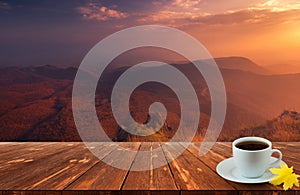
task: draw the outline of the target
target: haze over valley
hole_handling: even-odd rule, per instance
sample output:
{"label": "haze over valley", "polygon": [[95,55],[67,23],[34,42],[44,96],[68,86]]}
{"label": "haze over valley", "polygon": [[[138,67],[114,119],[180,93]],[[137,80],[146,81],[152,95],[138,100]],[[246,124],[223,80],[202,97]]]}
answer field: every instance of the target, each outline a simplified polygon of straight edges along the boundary
{"label": "haze over valley", "polygon": [[[299,101],[300,97],[299,85],[300,81],[300,73],[290,74],[274,74],[250,60],[242,57],[228,57],[215,59],[219,66],[224,79],[228,99],[226,120],[222,131],[219,140],[224,141],[230,141],[242,135],[250,135],[265,136],[277,141],[300,141],[300,127],[300,116],[295,112],[293,116],[292,111],[299,111],[300,107]],[[0,141],[80,141],[73,119],[71,103],[72,85],[77,69],[73,67],[65,68],[49,65],[34,67],[10,67],[2,68],[0,72],[1,103],[0,112]],[[96,107],[99,119],[107,134],[113,141],[168,141],[176,131],[180,120],[180,107],[177,97],[171,89],[161,84],[155,83],[147,83],[138,87],[131,96],[130,107],[134,119],[141,123],[147,122],[148,109],[152,102],[159,101],[164,104],[168,112],[165,124],[158,133],[151,136],[141,137],[130,135],[118,126],[111,112],[110,99],[111,90],[115,81],[127,68],[113,67],[105,71],[98,84],[96,95]],[[195,89],[199,100],[201,113],[199,126],[194,141],[201,141],[205,133],[210,117],[210,95],[205,82],[200,74],[191,63],[173,65],[187,76]],[[152,71],[159,71],[159,67],[144,67]],[[279,117],[285,110],[290,110],[285,117]]]}

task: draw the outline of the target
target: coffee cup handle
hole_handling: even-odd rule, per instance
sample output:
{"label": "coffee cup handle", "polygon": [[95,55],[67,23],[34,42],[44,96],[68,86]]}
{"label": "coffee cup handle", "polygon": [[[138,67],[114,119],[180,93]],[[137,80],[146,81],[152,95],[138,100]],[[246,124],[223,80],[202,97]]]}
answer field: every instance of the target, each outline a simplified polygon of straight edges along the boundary
{"label": "coffee cup handle", "polygon": [[277,153],[279,154],[279,158],[274,162],[269,164],[270,167],[273,167],[278,166],[282,159],[282,154],[280,150],[276,149],[272,149],[271,151],[271,155],[276,152]]}

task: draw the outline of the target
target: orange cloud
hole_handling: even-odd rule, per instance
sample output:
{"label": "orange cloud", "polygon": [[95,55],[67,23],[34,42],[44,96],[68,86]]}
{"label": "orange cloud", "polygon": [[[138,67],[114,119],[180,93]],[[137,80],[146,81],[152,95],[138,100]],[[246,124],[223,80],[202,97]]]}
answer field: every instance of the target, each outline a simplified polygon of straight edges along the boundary
{"label": "orange cloud", "polygon": [[[152,23],[177,27],[194,26],[198,24],[213,25],[231,25],[243,23],[247,23],[252,24],[266,22],[267,24],[271,22],[283,22],[286,20],[291,20],[299,19],[300,4],[299,0],[261,0],[249,1],[245,0],[244,4],[235,6],[233,4],[236,0],[229,0],[227,7],[229,8],[224,11],[215,12],[215,8],[211,9],[212,3],[210,0],[172,0],[167,3],[163,3],[158,1],[154,1],[153,4],[157,9],[153,13],[141,15],[137,19],[138,22],[147,24]],[[208,9],[208,4],[211,7]]]}
{"label": "orange cloud", "polygon": [[118,11],[114,9],[110,9],[110,8],[93,3],[90,3],[86,6],[81,6],[77,8],[77,9],[81,15],[82,14],[85,19],[91,20],[95,20],[104,21],[112,19],[120,19],[128,17],[128,14]]}
{"label": "orange cloud", "polygon": [[182,9],[187,9],[192,10],[194,11],[199,10],[199,6],[201,1],[199,0],[175,0],[170,4],[173,6],[178,7]]}
{"label": "orange cloud", "polygon": [[80,8],[80,12],[88,19],[98,20],[103,21],[113,19],[128,18],[127,23],[121,22],[114,23],[114,27],[118,29],[136,25],[152,24],[165,25],[175,27],[187,32],[199,40],[211,51],[213,56],[220,56],[237,55],[246,56],[255,59],[259,63],[264,64],[283,63],[289,60],[299,61],[300,21],[300,0],[229,0],[219,5],[221,1],[201,0],[152,0],[149,8],[123,13],[117,10],[118,7],[107,7],[91,4]]}
{"label": "orange cloud", "polygon": [[205,16],[210,15],[209,13],[202,11],[201,10],[201,1],[199,0],[173,0],[166,4],[162,4],[161,2],[154,1],[153,4],[158,7],[157,11],[148,15],[145,15],[137,19],[138,22],[157,23],[166,25],[171,26],[177,26],[176,24],[184,22],[185,19],[191,20],[196,19],[196,18]]}
{"label": "orange cloud", "polygon": [[214,14],[207,13],[203,12],[196,12],[182,11],[180,12],[168,10],[162,10],[155,13],[151,15],[147,15],[138,19],[139,22],[144,23],[153,23],[178,27],[183,27],[199,25],[207,25],[205,26],[214,25],[231,25],[254,24],[273,25],[283,23],[285,22],[298,21],[300,20],[300,9],[294,9],[281,11],[270,9],[258,9],[250,8],[248,9],[233,11],[227,11],[226,13]]}
{"label": "orange cloud", "polygon": [[219,56],[238,55],[247,56],[254,59],[259,63],[264,64],[283,63],[292,60],[299,61],[300,21],[300,9],[297,9],[297,4],[286,4],[282,5],[282,1],[263,1],[259,4],[253,4],[246,7],[236,7],[236,9],[228,9],[225,11],[213,12],[203,8],[203,4],[193,6],[200,11],[194,11],[197,9],[187,9],[193,4],[187,4],[175,0],[168,4],[159,4],[156,10],[150,14],[141,15],[137,20],[140,24],[152,24],[165,25],[179,28],[187,32],[202,42],[211,52],[213,56]]}
{"label": "orange cloud", "polygon": [[267,1],[260,3],[255,4],[254,7],[253,7],[249,9],[269,9],[273,11],[285,11],[289,10],[300,9],[300,2],[297,0],[267,0]]}

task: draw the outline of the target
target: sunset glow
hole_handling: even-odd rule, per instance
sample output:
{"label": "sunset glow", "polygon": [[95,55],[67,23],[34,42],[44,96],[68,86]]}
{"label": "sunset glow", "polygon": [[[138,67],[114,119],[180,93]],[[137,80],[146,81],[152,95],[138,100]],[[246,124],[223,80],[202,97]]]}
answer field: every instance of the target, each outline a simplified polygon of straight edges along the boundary
{"label": "sunset glow", "polygon": [[[45,0],[38,3],[28,2],[24,3],[17,1],[0,1],[1,44],[0,49],[3,54],[1,65],[36,65],[46,63],[69,65],[78,65],[84,54],[88,50],[98,41],[112,33],[127,27],[149,24],[165,25],[178,28],[192,35],[205,45],[214,57],[227,56],[244,56],[253,60],[262,66],[282,63],[296,65],[300,65],[299,55],[300,51],[300,2],[296,0],[247,0],[243,1],[235,0],[166,0],[136,1],[132,0],[126,1],[110,1],[106,0],[90,1],[68,1],[58,4]],[[17,54],[18,58],[11,59]]]}

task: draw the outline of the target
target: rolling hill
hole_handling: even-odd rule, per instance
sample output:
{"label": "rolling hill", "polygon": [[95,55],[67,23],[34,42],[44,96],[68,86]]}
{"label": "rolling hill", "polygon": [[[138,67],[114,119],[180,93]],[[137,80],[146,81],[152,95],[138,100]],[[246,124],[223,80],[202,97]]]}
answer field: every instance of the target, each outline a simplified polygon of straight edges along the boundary
{"label": "rolling hill", "polygon": [[249,127],[241,130],[241,136],[249,135],[254,136],[260,136],[267,137],[272,140],[275,141],[299,141],[300,139],[300,113],[299,113],[295,111],[286,110],[283,112],[278,116],[271,120],[267,120],[266,123],[258,126]]}
{"label": "rolling hill", "polygon": [[[20,68],[16,67],[2,68],[0,72],[0,141],[12,141],[16,140],[29,141],[80,141],[73,119],[71,104],[72,85],[77,69],[72,67],[65,68],[49,65],[44,66]],[[300,92],[298,86],[300,82],[300,74],[272,75],[263,74],[264,70],[246,58],[228,58],[216,59],[224,78],[228,100],[226,120],[222,131],[219,140],[228,141],[237,136],[251,134],[246,128],[259,126],[280,113],[285,109],[300,110]],[[108,136],[113,140],[126,141],[168,140],[176,131],[180,118],[180,106],[176,96],[172,90],[165,86],[157,83],[147,83],[137,88],[131,96],[130,107],[135,120],[143,124],[147,121],[149,105],[155,101],[160,101],[165,105],[168,111],[167,119],[163,128],[155,135],[143,138],[129,135],[120,128],[113,117],[110,106],[110,92],[117,78],[124,72],[127,68],[113,68],[105,71],[105,76],[101,76],[96,93],[96,108],[98,117]],[[196,91],[199,100],[201,112],[200,121],[195,141],[201,140],[206,130],[210,117],[210,96],[205,82],[202,77],[190,63],[173,65],[188,77]],[[266,129],[262,135],[272,135],[276,140],[280,138],[280,129],[270,130]],[[287,137],[292,139],[297,132],[291,131]],[[150,71],[159,71],[158,67],[148,67]]]}

